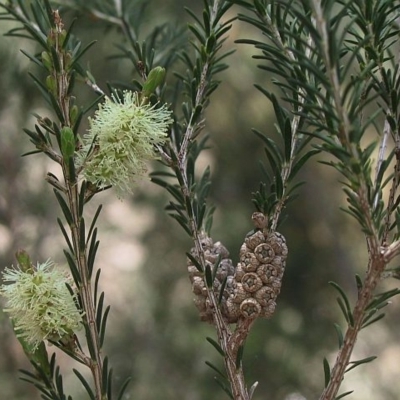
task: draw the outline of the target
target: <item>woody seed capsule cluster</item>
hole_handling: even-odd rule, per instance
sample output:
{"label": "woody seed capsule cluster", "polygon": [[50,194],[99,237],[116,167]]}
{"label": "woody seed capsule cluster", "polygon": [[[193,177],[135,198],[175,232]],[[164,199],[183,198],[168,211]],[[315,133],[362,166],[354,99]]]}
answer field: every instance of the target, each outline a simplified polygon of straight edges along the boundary
{"label": "woody seed capsule cluster", "polygon": [[[254,213],[252,218],[257,230],[246,238],[240,250],[240,261],[234,270],[227,249],[219,242],[213,244],[212,239],[205,236],[202,241],[206,262],[214,265],[220,255],[220,262],[213,285],[213,290],[218,299],[222,283],[227,280],[221,298],[221,313],[229,323],[236,323],[240,318],[253,319],[259,317],[270,318],[274,312],[276,305],[276,299],[280,291],[288,251],[285,239],[280,233],[267,231],[267,221],[263,213]],[[203,275],[189,260],[188,267],[193,291],[196,296],[195,303],[199,309],[201,320],[212,321],[212,311],[209,304]],[[197,258],[195,250],[190,253]]]}
{"label": "woody seed capsule cluster", "polygon": [[276,298],[280,292],[281,284],[285,266],[285,262],[288,251],[284,237],[278,232],[268,232],[260,230],[246,238],[240,250],[240,261],[235,269],[233,289],[227,300],[228,313],[231,320],[237,318],[242,317],[252,319],[259,317],[270,318],[274,312],[276,305]]}
{"label": "woody seed capsule cluster", "polygon": [[[234,272],[234,267],[230,258],[229,260],[229,251],[219,242],[213,243],[212,239],[203,233],[200,241],[204,255],[206,264],[210,266],[210,269],[213,270],[215,264],[219,261],[219,265],[216,271],[215,278],[213,282],[213,290],[217,298],[222,288],[222,284],[226,279],[227,281],[221,302],[222,311],[226,309],[226,300],[229,295],[227,291],[229,281],[231,287],[232,285]],[[192,290],[195,295],[194,303],[199,310],[201,320],[205,321],[212,322],[212,311],[210,303],[207,297],[207,290],[205,285],[204,274],[197,269],[188,257],[188,270],[190,279],[192,283]],[[198,260],[199,258],[196,249],[192,247],[191,254]],[[227,315],[224,311],[223,315]]]}

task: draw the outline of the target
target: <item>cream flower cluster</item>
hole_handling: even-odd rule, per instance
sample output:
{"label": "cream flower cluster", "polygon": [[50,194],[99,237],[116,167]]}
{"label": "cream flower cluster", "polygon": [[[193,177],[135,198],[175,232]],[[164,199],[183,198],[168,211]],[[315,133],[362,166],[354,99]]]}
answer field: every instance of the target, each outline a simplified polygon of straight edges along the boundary
{"label": "cream flower cluster", "polygon": [[49,260],[26,271],[19,268],[6,268],[3,274],[3,284],[0,289],[0,293],[8,300],[4,311],[8,313],[13,321],[17,337],[21,337],[35,349],[42,341],[48,339],[56,341],[82,328],[82,316],[76,307],[75,300],[66,286],[68,280],[64,273],[54,268],[54,263]]}
{"label": "cream flower cluster", "polygon": [[82,147],[77,155],[77,165],[83,167],[83,177],[101,188],[111,185],[115,187],[120,195],[125,192],[132,192],[132,183],[144,176],[147,171],[146,161],[157,158],[154,146],[165,142],[169,125],[172,123],[171,112],[166,105],[159,107],[141,101],[138,93],[124,90],[122,99],[115,96],[107,97],[96,112],[94,118],[90,120],[90,128],[87,134],[82,139]]}

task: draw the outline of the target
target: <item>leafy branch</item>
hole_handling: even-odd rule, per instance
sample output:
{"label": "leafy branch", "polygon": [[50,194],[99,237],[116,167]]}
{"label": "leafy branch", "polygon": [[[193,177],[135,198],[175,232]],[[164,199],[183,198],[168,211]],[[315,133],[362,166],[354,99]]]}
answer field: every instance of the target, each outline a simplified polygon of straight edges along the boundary
{"label": "leafy branch", "polygon": [[[272,103],[277,121],[275,126],[276,130],[282,141],[282,145],[273,141],[268,134],[263,134],[256,130],[253,131],[262,139],[271,172],[263,167],[266,183],[261,183],[259,192],[255,193],[253,201],[257,209],[269,216],[271,230],[276,230],[283,217],[282,213],[288,203],[296,197],[295,190],[299,187],[299,183],[294,184],[293,180],[302,167],[314,155],[320,150],[307,148],[312,138],[303,133],[307,120],[306,115],[308,104],[314,100],[321,102],[314,92],[308,91],[303,82],[315,81],[315,71],[319,66],[320,62],[313,51],[311,34],[303,35],[303,22],[291,23],[295,18],[294,12],[289,8],[284,9],[283,4],[272,2],[270,6],[271,12],[265,12],[261,2],[254,2],[254,5],[241,1],[233,1],[253,11],[255,17],[239,14],[240,19],[257,27],[270,39],[271,43],[248,39],[239,39],[236,43],[252,44],[263,53],[253,57],[258,60],[266,61],[269,63],[259,65],[260,68],[281,77],[283,81],[274,78],[273,83],[283,92],[282,105],[275,94],[259,85],[255,85]],[[309,68],[310,59],[316,63],[314,69]],[[290,107],[285,107],[284,102]]]}
{"label": "leafy branch", "polygon": [[[348,324],[346,334],[338,330],[340,348],[335,364],[331,371],[325,359],[325,388],[320,398],[325,400],[336,398],[344,373],[354,367],[372,361],[373,357],[351,363],[350,358],[359,332],[362,328],[382,318],[384,314],[374,315],[378,310],[388,304],[374,296],[374,291],[384,272],[388,261],[398,254],[398,243],[388,244],[388,233],[398,228],[398,219],[392,222],[391,215],[395,212],[396,194],[399,183],[398,156],[395,160],[394,172],[384,179],[396,149],[385,158],[384,151],[390,133],[397,148],[398,139],[397,116],[397,92],[393,89],[397,83],[398,68],[390,47],[398,35],[397,17],[398,5],[390,1],[367,2],[340,2],[328,1],[294,2],[286,3],[278,1],[269,2],[258,0],[251,1],[232,1],[255,15],[240,15],[241,19],[255,26],[268,38],[269,42],[246,40],[240,42],[251,44],[262,51],[262,55],[254,58],[265,60],[270,64],[259,66],[285,81],[273,80],[283,93],[280,103],[290,103],[292,118],[302,118],[302,135],[320,141],[313,147],[333,156],[337,161],[324,162],[338,170],[344,178],[344,188],[348,201],[348,208],[344,210],[357,220],[366,236],[369,261],[364,281],[357,279],[358,297],[353,309],[340,285],[333,284],[340,294],[338,301]],[[383,112],[386,117],[374,180],[372,176],[371,156],[376,147],[375,141],[362,148],[365,134],[371,125],[377,126],[378,117]],[[284,170],[279,162],[282,157],[276,145],[271,144],[271,140],[263,139],[268,145],[267,155],[274,170]],[[285,137],[278,100],[261,88],[273,103],[281,137]],[[382,190],[392,179],[392,185],[385,207]],[[377,109],[365,120],[366,110],[373,105]],[[384,293],[389,298],[399,293],[397,289]],[[381,100],[387,109],[382,109]]]}
{"label": "leafy branch", "polygon": [[[89,354],[85,354],[77,336],[73,335],[68,338],[58,338],[52,342],[63,351],[89,368],[92,374],[94,385],[93,390],[80,373],[75,372],[92,400],[111,399],[111,371],[101,353],[109,307],[103,308],[104,294],[97,298],[100,270],[97,271],[94,288],[92,282],[96,252],[99,245],[95,223],[100,212],[100,207],[97,211],[88,231],[83,213],[85,203],[96,193],[101,190],[89,182],[78,182],[78,176],[81,171],[76,164],[75,153],[81,146],[78,130],[83,113],[74,102],[73,92],[76,74],[86,79],[86,74],[79,64],[80,59],[93,43],[83,48],[80,43],[72,34],[71,30],[65,30],[59,13],[52,10],[49,1],[37,1],[32,3],[30,9],[26,8],[24,2],[16,1],[6,5],[0,5],[6,10],[0,18],[18,21],[23,27],[14,28],[7,34],[11,36],[26,37],[35,41],[43,48],[39,55],[24,54],[32,61],[48,73],[44,83],[33,75],[32,76],[44,98],[55,113],[57,121],[37,116],[37,123],[34,131],[26,129],[25,131],[36,148],[31,154],[42,152],[62,167],[62,180],[49,172],[47,180],[54,188],[54,193],[69,228],[69,234],[60,219],[58,220],[60,228],[68,246],[65,254],[77,290],[76,305],[82,314],[84,330]],[[57,399],[65,398],[62,389],[62,379],[52,357],[49,369],[44,369],[42,365],[32,362],[39,374],[34,380],[32,375],[25,372],[46,398]],[[38,379],[43,383],[35,383]],[[73,289],[68,287],[72,294]]]}
{"label": "leafy branch", "polygon": [[[203,173],[199,181],[195,181],[195,163],[200,151],[205,148],[207,138],[202,139],[199,143],[196,139],[204,126],[203,114],[212,93],[218,86],[218,82],[213,79],[215,75],[225,69],[226,65],[220,62],[231,52],[219,54],[225,40],[224,36],[230,28],[231,20],[223,22],[221,20],[231,5],[224,1],[204,1],[203,20],[199,19],[193,12],[187,10],[195,22],[188,27],[196,39],[191,43],[196,53],[196,63],[192,61],[190,56],[185,50],[180,57],[187,66],[186,74],[177,73],[178,80],[182,82],[188,101],[182,104],[182,120],[176,119],[171,136],[170,146],[165,150],[169,157],[164,157],[164,161],[174,173],[156,172],[152,174],[152,181],[168,189],[175,201],[170,203],[168,207],[172,215],[191,237],[194,243],[193,256],[187,255],[196,266],[202,279],[208,303],[213,310],[212,319],[217,332],[218,342],[209,339],[216,349],[223,356],[227,375],[226,380],[230,385],[230,389],[221,381],[221,387],[231,398],[250,399],[244,380],[242,365],[237,362],[238,352],[253,321],[241,327],[233,334],[221,312],[219,299],[213,289],[213,284],[220,261],[216,261],[213,274],[205,256],[208,240],[204,232],[210,233],[212,221],[213,208],[207,207],[206,200],[210,185],[210,172],[208,167]],[[165,180],[165,176],[170,177],[175,176],[179,184],[172,184]],[[220,371],[213,366],[213,370]],[[218,374],[224,377],[223,373]]]}

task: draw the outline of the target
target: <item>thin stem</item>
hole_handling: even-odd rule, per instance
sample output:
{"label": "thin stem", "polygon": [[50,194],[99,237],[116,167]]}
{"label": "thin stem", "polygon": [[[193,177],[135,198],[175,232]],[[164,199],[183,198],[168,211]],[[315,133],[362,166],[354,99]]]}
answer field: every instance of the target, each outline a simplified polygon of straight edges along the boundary
{"label": "thin stem", "polygon": [[207,83],[206,79],[209,68],[209,59],[203,65],[201,75],[201,79],[197,89],[196,97],[190,119],[185,132],[183,138],[179,151],[179,159],[182,164],[186,164],[186,160],[188,151],[188,147],[191,140],[195,131],[198,126],[199,125],[193,122],[196,108],[201,105],[203,100],[204,92]]}
{"label": "thin stem", "polygon": [[[339,351],[332,371],[330,380],[327,386],[321,395],[320,400],[332,400],[336,397],[345,373],[360,330],[361,330],[366,308],[371,300],[375,288],[386,265],[385,260],[382,254],[377,232],[373,221],[368,196],[368,182],[366,182],[364,174],[358,173],[356,177],[358,181],[356,192],[358,196],[360,210],[364,217],[364,221],[367,233],[367,240],[369,255],[369,260],[367,272],[363,288],[361,289],[355,306],[353,312],[354,323],[348,326],[344,339],[343,345]],[[338,118],[340,122],[337,134],[341,144],[352,156],[355,160],[359,159],[358,151],[355,144],[350,142],[349,137],[351,126],[347,113],[342,103],[341,85],[339,76],[338,67],[335,60],[331,60],[329,48],[330,39],[328,35],[327,23],[324,17],[320,0],[312,0],[316,22],[316,27],[321,39],[322,47],[322,53],[333,96],[334,105]]]}
{"label": "thin stem", "polygon": [[[204,251],[201,244],[201,231],[202,227],[197,225],[192,206],[192,188],[188,185],[187,164],[189,145],[196,132],[201,126],[201,122],[194,121],[195,115],[197,108],[203,104],[205,99],[205,91],[207,87],[212,60],[207,57],[202,66],[201,73],[190,118],[179,147],[174,150],[177,154],[179,175],[182,176],[181,191],[185,199],[190,231],[200,263],[205,271],[206,265]],[[223,317],[216,297],[212,288],[205,285],[207,289],[207,294],[208,300],[213,310],[213,320],[217,333],[219,343],[224,353],[224,361],[233,396],[235,400],[250,400],[248,392],[245,383],[243,371],[241,366],[237,367],[236,362],[238,349],[243,342],[243,335],[239,335],[233,336],[229,326],[225,321]],[[210,26],[214,25],[221,3],[220,1],[215,0],[210,8]],[[234,337],[238,339],[236,342],[231,340]],[[244,335],[244,328],[242,332]]]}
{"label": "thin stem", "polygon": [[389,263],[391,261],[397,256],[400,254],[400,240],[396,240],[398,241],[394,242],[385,249],[384,250],[384,254],[383,254],[385,262],[385,263]]}
{"label": "thin stem", "polygon": [[350,150],[352,155],[356,156],[354,145],[351,145],[348,140],[348,134],[350,130],[350,122],[342,104],[341,88],[340,79],[338,73],[337,64],[331,59],[329,49],[330,37],[328,32],[327,23],[324,17],[323,13],[321,0],[312,0],[312,6],[313,6],[316,24],[316,28],[321,38],[320,40],[322,51],[322,55],[332,90],[334,105],[341,125],[338,130],[337,134],[342,145],[349,150]]}
{"label": "thin stem", "polygon": [[[96,313],[87,261],[86,246],[82,248],[81,243],[85,243],[85,238],[81,237],[83,231],[82,224],[84,223],[79,210],[79,189],[76,180],[72,181],[67,163],[63,161],[62,166],[68,203],[72,216],[72,222],[70,226],[73,247],[76,261],[79,271],[81,282],[79,289],[84,313],[83,317],[88,326],[90,338],[86,338],[90,341],[89,349],[91,349],[91,358],[85,358],[85,361],[91,370],[93,376],[96,396],[96,400],[103,400],[102,376],[103,364],[100,347],[100,342],[96,324]],[[56,27],[55,38],[55,49],[58,56],[58,60],[60,67],[60,71],[55,73],[57,84],[57,98],[63,117],[65,126],[71,127],[70,114],[71,99],[68,93],[68,89],[71,77],[65,68],[65,54],[58,40],[59,36],[63,30],[63,24],[57,10],[54,13],[54,19]]]}
{"label": "thin stem", "polygon": [[[228,325],[223,318],[217,299],[212,289],[206,285],[208,299],[213,310],[213,321],[216,328],[219,343],[224,353],[224,361],[229,381],[231,385],[232,393],[235,400],[250,400],[245,383],[242,367],[237,368],[236,363],[237,353],[239,348],[243,343],[245,338],[243,328],[240,334],[233,335]],[[197,226],[196,220],[190,215],[193,215],[192,210],[188,210],[190,228],[197,255],[200,263],[205,271],[206,263],[204,253],[201,243],[201,227]],[[191,199],[186,172],[186,166],[180,162],[179,167],[184,183],[181,187],[182,194],[189,200]],[[249,326],[247,332],[251,328]],[[181,159],[187,159],[185,157]]]}
{"label": "thin stem", "polygon": [[83,308],[85,312],[84,318],[89,328],[90,336],[90,340],[93,345],[93,352],[88,366],[91,370],[93,376],[96,392],[96,399],[100,400],[102,395],[102,370],[103,370],[99,336],[96,325],[96,316],[95,307],[87,262],[86,249],[81,249],[80,244],[82,242],[81,235],[81,228],[82,220],[79,215],[78,202],[78,189],[76,184],[71,185],[70,182],[67,182],[67,196],[73,219],[73,223],[70,227],[75,255],[82,283],[79,289],[82,301]]}
{"label": "thin stem", "polygon": [[365,311],[373,296],[374,289],[379,281],[386,264],[385,260],[382,254],[379,254],[370,260],[368,267],[368,271],[371,271],[366,278],[363,288],[359,292],[357,301],[353,311],[353,317],[354,321],[353,325],[349,325],[344,338],[343,344],[337,355],[334,367],[331,372],[331,377],[327,386],[324,390],[319,400],[333,400],[337,395],[340,387],[353,350],[356,342],[359,331],[361,330],[365,314]]}
{"label": "thin stem", "polygon": [[[179,159],[185,164],[186,162],[187,152],[189,144],[193,137],[193,135],[197,128],[199,128],[199,124],[194,122],[196,108],[202,104],[204,99],[204,92],[207,86],[207,77],[209,72],[211,59],[208,57],[204,63],[202,67],[200,82],[197,88],[195,99],[195,103],[193,106],[191,116],[184,135],[179,151]],[[210,26],[214,25],[220,5],[220,0],[215,0],[212,8],[210,11]]]}
{"label": "thin stem", "polygon": [[[330,41],[328,32],[327,23],[324,17],[321,0],[313,0],[312,3],[316,20],[316,27],[321,39],[322,47],[322,54],[333,95],[333,101],[337,116],[340,122],[337,133],[337,135],[343,148],[349,152],[356,161],[359,157],[356,144],[350,142],[349,138],[349,134],[351,130],[351,124],[349,120],[348,115],[342,103],[342,90],[336,60],[331,60],[330,56],[329,45]],[[380,247],[377,233],[372,219],[371,210],[368,199],[368,185],[363,174],[357,174],[359,186],[357,193],[360,205],[364,212],[366,226],[369,233],[367,238],[369,246],[369,250],[373,249],[373,253],[377,253]]]}
{"label": "thin stem", "polygon": [[[276,230],[279,218],[287,200],[286,195],[288,179],[292,170],[296,155],[298,141],[300,140],[302,136],[298,131],[301,118],[300,114],[303,110],[303,106],[306,100],[307,96],[305,89],[299,87],[298,103],[298,112],[293,117],[291,124],[291,133],[292,131],[291,146],[290,159],[287,164],[283,165],[281,174],[283,185],[283,191],[282,196],[279,200],[271,220],[271,230],[274,231]],[[271,17],[268,12],[264,16],[258,13],[258,16],[269,28],[271,32],[271,39],[274,43],[295,66],[298,61],[296,55],[290,50],[290,46],[283,39],[277,27],[273,22]],[[308,44],[305,55],[307,58],[311,56],[312,42],[312,38],[310,34],[307,39]]]}

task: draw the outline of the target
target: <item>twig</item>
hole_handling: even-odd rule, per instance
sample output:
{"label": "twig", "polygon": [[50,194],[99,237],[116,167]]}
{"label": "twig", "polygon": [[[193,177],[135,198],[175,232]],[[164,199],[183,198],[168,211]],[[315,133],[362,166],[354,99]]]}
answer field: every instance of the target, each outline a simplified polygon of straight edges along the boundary
{"label": "twig", "polygon": [[[90,337],[86,339],[92,343],[91,350],[91,358],[89,364],[93,377],[95,386],[96,400],[103,400],[102,395],[103,391],[102,388],[103,362],[100,349],[100,342],[96,324],[96,314],[95,307],[90,279],[89,269],[87,263],[86,247],[82,248],[81,243],[85,243],[85,238],[80,237],[84,231],[82,228],[83,221],[80,215],[79,206],[79,190],[76,181],[71,182],[69,169],[65,162],[62,162],[62,166],[68,203],[72,216],[72,223],[70,227],[75,256],[81,280],[81,284],[79,290],[81,296],[83,309],[85,313],[83,317],[86,321]],[[60,71],[56,73],[57,85],[58,101],[65,122],[65,126],[71,126],[70,117],[70,97],[68,93],[70,77],[69,73],[65,70],[63,49],[58,41],[59,35],[63,29],[63,24],[57,10],[54,13],[54,19],[56,27],[55,38],[55,50],[59,58]]]}
{"label": "twig", "polygon": [[[301,117],[299,114],[303,111],[303,106],[306,100],[306,90],[300,87],[298,99],[298,113],[294,115],[291,124],[291,128],[292,134],[290,159],[288,163],[283,166],[281,173],[283,188],[283,193],[278,203],[275,208],[273,216],[271,218],[271,230],[275,231],[277,227],[278,221],[287,199],[286,197],[287,183],[290,174],[292,170],[295,159],[297,147],[297,144],[301,136],[298,132]],[[272,39],[276,46],[296,65],[297,59],[294,53],[290,49],[288,45],[283,41],[278,29],[272,21],[270,16],[267,12],[265,16],[258,15],[261,20],[269,27],[272,33]],[[311,35],[307,38],[308,44],[305,56],[308,57],[311,55],[312,43]]]}
{"label": "twig", "polygon": [[336,361],[331,373],[331,377],[329,382],[320,397],[320,400],[331,400],[335,399],[340,387],[356,342],[359,331],[361,330],[365,314],[365,310],[372,298],[374,290],[381,277],[381,274],[385,267],[386,263],[382,254],[378,254],[370,260],[368,267],[368,274],[363,287],[359,292],[357,301],[353,311],[353,317],[354,321],[352,325],[349,325],[344,338],[343,344],[337,355]]}
{"label": "twig", "polygon": [[[229,326],[225,321],[221,313],[218,301],[212,289],[208,288],[206,284],[208,299],[213,310],[213,317],[214,325],[216,329],[219,343],[224,353],[224,360],[229,382],[230,382],[234,400],[250,400],[248,392],[245,383],[242,367],[238,367],[236,364],[237,353],[240,343],[232,343],[232,333]],[[191,204],[191,188],[189,187],[187,173],[187,162],[189,145],[196,131],[203,122],[195,122],[194,117],[198,107],[203,104],[205,92],[207,85],[207,77],[210,67],[210,60],[206,60],[202,66],[200,81],[198,85],[192,113],[184,134],[179,150],[175,149],[178,156],[178,168],[183,181],[181,185],[181,189],[183,196],[187,199],[186,204]],[[200,263],[205,271],[206,265],[204,251],[201,245],[201,227],[197,226],[197,222],[193,216],[193,210],[187,209],[191,234]],[[210,26],[212,26],[217,16],[220,5],[220,1],[216,0],[213,3],[213,7],[210,11]],[[237,336],[237,338],[242,338],[242,336]]]}
{"label": "twig", "polygon": [[397,256],[400,254],[400,240],[396,240],[398,241],[394,242],[385,249],[383,251],[383,255],[385,262],[385,263],[389,263],[391,261]]}

